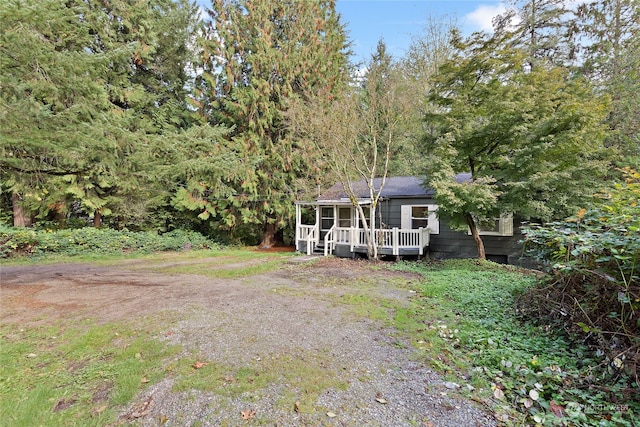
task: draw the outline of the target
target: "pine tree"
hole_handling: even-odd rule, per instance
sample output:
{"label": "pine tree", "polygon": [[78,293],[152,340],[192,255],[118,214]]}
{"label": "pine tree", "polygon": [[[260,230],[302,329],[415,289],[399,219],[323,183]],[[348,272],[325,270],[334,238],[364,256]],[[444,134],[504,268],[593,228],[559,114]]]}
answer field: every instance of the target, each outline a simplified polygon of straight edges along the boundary
{"label": "pine tree", "polygon": [[0,5],[2,24],[0,70],[2,74],[0,122],[1,127],[0,164],[2,168],[1,190],[14,193],[14,220],[27,225],[29,217],[54,212],[56,217],[63,217],[72,202],[77,204],[99,224],[102,215],[111,215],[139,224],[146,216],[150,202],[157,205],[168,202],[167,188],[154,186],[152,168],[158,159],[151,156],[159,150],[154,147],[192,122],[185,102],[188,78],[186,67],[190,59],[188,44],[196,24],[194,7],[185,1],[162,0],[129,2],[121,1],[56,1],[10,0]]}
{"label": "pine tree", "polygon": [[607,140],[609,147],[619,152],[616,161],[618,165],[640,167],[640,88],[640,2],[636,0],[605,0],[580,5],[577,12],[579,19],[579,34],[582,46],[580,52],[584,59],[580,69],[586,75],[604,92],[609,94],[612,100],[611,111],[608,121],[611,130]]}
{"label": "pine tree", "polygon": [[564,0],[528,0],[524,2],[512,1],[512,5],[508,11],[494,19],[494,38],[508,40],[512,47],[522,48],[528,55],[528,62],[530,67],[534,67],[537,61],[544,61],[551,62],[559,66],[568,64],[572,57],[573,52],[571,40],[573,27],[573,17]]}
{"label": "pine tree", "polygon": [[307,157],[305,150],[288,132],[285,114],[290,100],[305,94],[329,97],[345,83],[347,68],[346,37],[333,1],[215,0],[209,12],[210,21],[203,46],[201,93],[197,100],[201,113],[213,124],[221,124],[234,128],[229,138],[233,140],[239,156],[245,163],[243,180],[229,180],[228,185],[234,188],[234,194],[211,202],[215,218],[230,229],[252,223],[261,228],[263,246],[273,245],[276,230],[285,226],[293,215],[294,203],[300,180],[308,176],[315,166]]}

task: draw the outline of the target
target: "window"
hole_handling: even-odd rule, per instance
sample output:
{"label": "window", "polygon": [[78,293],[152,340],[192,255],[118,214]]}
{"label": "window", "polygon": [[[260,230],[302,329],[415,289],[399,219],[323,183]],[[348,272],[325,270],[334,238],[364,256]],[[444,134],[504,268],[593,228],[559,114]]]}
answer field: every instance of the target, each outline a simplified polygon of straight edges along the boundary
{"label": "window", "polygon": [[424,228],[428,227],[430,230],[430,234],[439,234],[439,221],[437,215],[437,205],[431,204],[427,204],[423,205],[401,205],[401,229],[417,229],[421,227]]}
{"label": "window", "polygon": [[338,227],[345,228],[351,227],[352,221],[352,211],[350,207],[342,207],[338,208]]}
{"label": "window", "polygon": [[324,230],[329,230],[334,224],[334,211],[333,207],[322,207],[321,210],[321,229]]}
{"label": "window", "polygon": [[411,228],[416,229],[421,227],[425,228],[428,227],[429,210],[427,206],[411,206]]}
{"label": "window", "polygon": [[479,226],[479,234],[489,236],[513,236],[513,218],[512,214],[504,214],[490,222],[481,224]]}

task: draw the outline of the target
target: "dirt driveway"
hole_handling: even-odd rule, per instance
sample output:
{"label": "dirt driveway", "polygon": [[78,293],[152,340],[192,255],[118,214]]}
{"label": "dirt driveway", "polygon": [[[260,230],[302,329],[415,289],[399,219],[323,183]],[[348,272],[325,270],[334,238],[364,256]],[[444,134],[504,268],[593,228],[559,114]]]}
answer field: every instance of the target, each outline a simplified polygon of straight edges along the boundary
{"label": "dirt driveway", "polygon": [[[141,426],[232,425],[325,426],[493,426],[496,421],[470,402],[457,397],[452,387],[417,359],[410,343],[403,342],[383,321],[354,310],[351,301],[365,298],[369,301],[394,301],[403,305],[412,294],[410,283],[419,281],[419,277],[394,272],[362,262],[331,258],[307,261],[297,256],[270,272],[222,280],[209,272],[242,267],[263,261],[253,260],[232,266],[221,257],[190,261],[156,264],[143,260],[133,260],[106,267],[84,264],[66,264],[0,267],[1,323],[45,323],[57,319],[93,319],[98,322],[126,321],[135,322],[154,316],[162,322],[162,332],[156,337],[196,353],[208,360],[235,366],[242,366],[287,361],[283,364],[273,363],[274,369],[287,369],[287,365],[313,365],[344,387],[330,387],[315,396],[310,410],[298,411],[297,402],[283,403],[282,397],[290,394],[292,386],[284,375],[259,389],[233,397],[197,390],[175,391],[174,378],[169,377],[143,390],[130,406],[122,409],[123,419]],[[194,263],[193,274],[175,273],[182,263]],[[143,416],[125,418],[141,404],[148,405]],[[256,415],[247,420],[238,415],[249,407]]]}

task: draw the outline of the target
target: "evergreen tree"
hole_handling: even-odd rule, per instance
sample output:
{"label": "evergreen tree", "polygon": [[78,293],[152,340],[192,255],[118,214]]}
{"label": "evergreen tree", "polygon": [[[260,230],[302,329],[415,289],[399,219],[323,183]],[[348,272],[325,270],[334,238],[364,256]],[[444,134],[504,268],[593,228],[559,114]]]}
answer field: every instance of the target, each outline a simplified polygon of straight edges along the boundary
{"label": "evergreen tree", "polygon": [[9,0],[0,5],[2,26],[1,59],[2,87],[0,164],[2,168],[1,190],[13,193],[14,222],[25,225],[34,213],[43,216],[53,211],[56,217],[64,218],[72,203],[76,203],[99,224],[102,215],[112,215],[129,224],[139,225],[147,216],[149,207],[168,202],[168,188],[155,185],[153,167],[164,160],[152,155],[163,150],[158,147],[191,122],[185,102],[189,77],[185,68],[190,61],[189,42],[196,25],[195,8],[185,1],[160,0],[131,2],[71,1],[63,3],[56,1]]}
{"label": "evergreen tree", "polygon": [[560,66],[568,64],[573,56],[572,40],[573,28],[573,16],[564,0],[527,0],[523,2],[513,0],[509,9],[503,14],[494,19],[495,38],[508,40],[512,47],[519,48],[528,53],[528,62],[530,67],[534,67],[537,61],[544,61],[553,63]]}
{"label": "evergreen tree", "polygon": [[347,45],[345,33],[335,9],[335,1],[215,0],[208,12],[210,20],[203,44],[201,91],[197,99],[199,110],[213,124],[221,124],[233,128],[230,138],[244,164],[242,179],[227,178],[227,185],[234,188],[234,193],[225,198],[210,197],[208,209],[216,220],[230,229],[248,225],[260,227],[262,246],[273,245],[276,230],[285,227],[293,216],[294,203],[300,180],[309,176],[316,166],[308,157],[304,147],[289,134],[285,117],[289,101],[303,95],[330,97],[344,85],[347,73]]}
{"label": "evergreen tree", "polygon": [[580,53],[584,58],[581,69],[602,91],[609,94],[612,100],[608,123],[611,130],[607,139],[608,146],[618,152],[616,160],[618,165],[640,167],[640,82],[640,2],[636,0],[601,0],[580,5],[577,12],[579,19],[579,34],[582,45]]}
{"label": "evergreen tree", "polygon": [[82,2],[30,1],[9,0],[0,4],[1,40],[0,71],[2,75],[0,118],[1,137],[0,158],[2,191],[13,193],[14,224],[27,226],[35,213],[44,213],[52,208],[64,208],[66,176],[87,174],[94,166],[93,161],[100,158],[108,162],[103,153],[109,146],[107,132],[111,114],[105,87],[99,73],[128,52],[126,47],[109,55],[93,55],[86,50],[92,41],[90,28],[81,24],[78,18],[91,14],[86,4]]}

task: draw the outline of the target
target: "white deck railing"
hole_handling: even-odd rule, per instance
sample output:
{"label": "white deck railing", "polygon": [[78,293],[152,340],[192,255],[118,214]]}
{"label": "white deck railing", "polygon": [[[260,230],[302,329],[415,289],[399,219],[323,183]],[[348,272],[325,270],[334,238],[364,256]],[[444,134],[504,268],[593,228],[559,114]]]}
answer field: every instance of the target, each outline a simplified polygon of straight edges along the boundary
{"label": "white deck railing", "polygon": [[298,241],[306,241],[306,251],[307,255],[311,255],[319,241],[319,236],[318,232],[319,228],[318,225],[298,225]]}
{"label": "white deck railing", "polygon": [[[422,228],[415,229],[401,229],[397,228],[387,229],[380,229],[375,231],[375,240],[374,244],[381,249],[390,250],[392,255],[399,255],[401,250],[412,249],[417,250],[420,255],[424,255],[424,248],[429,245],[429,228]],[[345,227],[338,227],[334,226],[329,229],[324,238],[324,256],[333,253],[336,245],[350,245],[352,253],[356,247],[367,247],[367,242],[365,232],[363,228]],[[310,254],[315,246],[319,241],[317,226],[299,225],[299,239],[307,242],[307,253]],[[313,248],[310,242],[314,243]]]}

